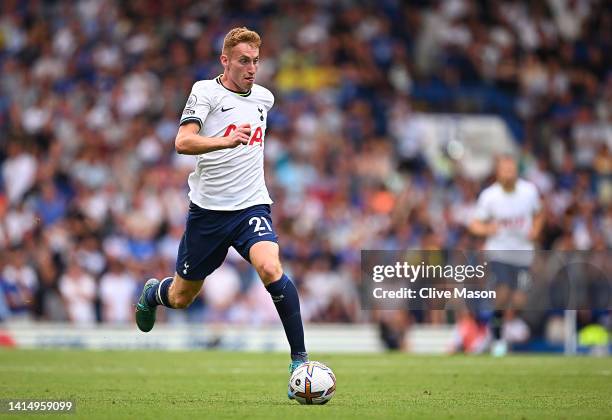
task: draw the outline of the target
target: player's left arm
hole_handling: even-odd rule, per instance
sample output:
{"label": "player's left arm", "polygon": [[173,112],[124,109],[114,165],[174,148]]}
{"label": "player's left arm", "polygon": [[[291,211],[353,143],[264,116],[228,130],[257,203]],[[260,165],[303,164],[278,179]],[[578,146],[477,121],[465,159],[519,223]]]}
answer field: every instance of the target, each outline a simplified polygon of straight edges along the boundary
{"label": "player's left arm", "polygon": [[541,199],[538,192],[536,187],[534,185],[533,189],[534,199],[534,210],[531,228],[528,235],[528,239],[531,241],[536,241],[539,237],[542,231],[544,224],[545,219],[544,212]]}
{"label": "player's left arm", "polygon": [[543,228],[544,222],[544,211],[541,209],[533,215],[533,219],[531,229],[528,235],[528,239],[531,241],[534,241],[538,239],[540,235]]}

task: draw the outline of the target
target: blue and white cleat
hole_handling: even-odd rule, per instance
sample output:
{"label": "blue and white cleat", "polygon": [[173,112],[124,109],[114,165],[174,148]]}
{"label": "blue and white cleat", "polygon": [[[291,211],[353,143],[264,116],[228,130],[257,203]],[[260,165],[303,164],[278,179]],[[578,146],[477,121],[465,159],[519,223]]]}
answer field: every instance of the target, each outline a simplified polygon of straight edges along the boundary
{"label": "blue and white cleat", "polygon": [[508,347],[506,342],[502,340],[496,340],[492,345],[491,349],[491,353],[493,357],[502,357],[506,355],[508,351]]}
{"label": "blue and white cleat", "polygon": [[[297,368],[306,362],[302,360],[294,360],[289,364],[289,369],[290,377]],[[291,400],[296,399],[291,391],[291,388],[289,384],[288,386],[288,398]]]}

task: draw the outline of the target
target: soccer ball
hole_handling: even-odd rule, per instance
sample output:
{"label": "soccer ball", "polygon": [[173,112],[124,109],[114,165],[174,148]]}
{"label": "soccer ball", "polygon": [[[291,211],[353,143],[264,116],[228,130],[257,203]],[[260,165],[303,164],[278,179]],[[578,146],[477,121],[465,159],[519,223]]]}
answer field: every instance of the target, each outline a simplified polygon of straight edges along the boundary
{"label": "soccer ball", "polygon": [[334,394],[336,389],[336,379],[334,374],[330,368],[320,362],[310,361],[299,366],[292,374],[289,383],[289,390],[293,395],[295,400],[302,404],[311,404],[320,405],[325,404],[330,401]]}

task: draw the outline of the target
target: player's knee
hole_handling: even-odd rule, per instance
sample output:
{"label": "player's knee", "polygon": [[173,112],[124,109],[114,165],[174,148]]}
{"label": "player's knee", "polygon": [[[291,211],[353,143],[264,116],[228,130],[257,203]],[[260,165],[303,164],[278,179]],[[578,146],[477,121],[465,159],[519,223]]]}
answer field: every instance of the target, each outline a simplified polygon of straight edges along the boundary
{"label": "player's knee", "polygon": [[279,279],[282,275],[282,269],[279,261],[265,261],[256,267],[258,273],[265,284],[269,283]]}

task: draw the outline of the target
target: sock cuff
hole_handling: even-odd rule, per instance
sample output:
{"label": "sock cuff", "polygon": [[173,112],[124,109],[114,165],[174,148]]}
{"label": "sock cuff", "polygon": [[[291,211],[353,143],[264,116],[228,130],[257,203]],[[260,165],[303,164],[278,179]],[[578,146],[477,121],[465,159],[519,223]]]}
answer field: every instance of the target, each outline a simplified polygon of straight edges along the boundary
{"label": "sock cuff", "polygon": [[282,292],[290,281],[289,277],[288,277],[283,273],[280,279],[277,280],[271,283],[266,286],[267,291],[272,295],[278,295],[282,293]]}
{"label": "sock cuff", "polygon": [[160,283],[157,288],[157,289],[155,297],[158,304],[168,307],[169,307],[169,303],[164,301],[167,300],[167,291],[173,279],[172,277],[165,277]]}

